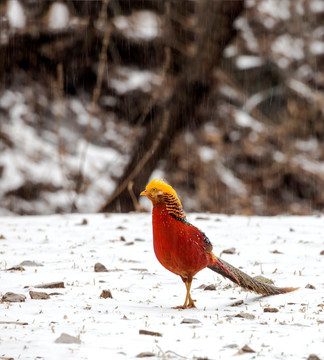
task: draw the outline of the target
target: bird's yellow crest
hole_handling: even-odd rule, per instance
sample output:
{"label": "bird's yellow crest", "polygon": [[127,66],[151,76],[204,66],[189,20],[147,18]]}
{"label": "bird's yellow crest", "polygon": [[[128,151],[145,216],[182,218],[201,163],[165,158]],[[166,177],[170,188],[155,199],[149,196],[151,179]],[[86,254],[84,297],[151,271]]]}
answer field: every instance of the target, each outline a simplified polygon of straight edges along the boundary
{"label": "bird's yellow crest", "polygon": [[176,198],[180,205],[182,205],[180,200],[177,195],[176,191],[168,184],[162,180],[154,179],[146,186],[145,190],[149,192],[156,191],[161,191],[164,193],[172,195]]}

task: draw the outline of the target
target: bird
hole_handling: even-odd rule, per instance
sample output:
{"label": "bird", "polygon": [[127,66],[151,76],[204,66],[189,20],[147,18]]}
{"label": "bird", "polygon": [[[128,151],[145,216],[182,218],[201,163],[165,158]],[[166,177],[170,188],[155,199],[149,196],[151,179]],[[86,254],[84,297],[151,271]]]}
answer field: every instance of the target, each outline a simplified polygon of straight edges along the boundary
{"label": "bird", "polygon": [[154,253],[161,265],[171,272],[180,276],[186,288],[186,297],[183,305],[174,307],[180,309],[195,308],[195,300],[192,299],[190,290],[194,276],[203,269],[208,268],[217,273],[230,280],[244,289],[250,291],[266,296],[281,294],[291,292],[299,288],[287,287],[281,288],[261,282],[256,279],[251,277],[242,271],[220,258],[215,256],[213,252],[213,245],[205,233],[190,223],[187,219],[181,202],[175,190],[163,180],[153,179],[140,194],[145,196],[153,203],[152,216],[153,240]]}

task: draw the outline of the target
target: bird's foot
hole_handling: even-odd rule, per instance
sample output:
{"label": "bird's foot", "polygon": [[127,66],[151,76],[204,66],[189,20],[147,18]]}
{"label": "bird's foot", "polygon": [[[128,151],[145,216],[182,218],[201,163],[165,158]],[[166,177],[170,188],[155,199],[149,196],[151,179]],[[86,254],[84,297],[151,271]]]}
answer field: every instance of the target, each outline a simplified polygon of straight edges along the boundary
{"label": "bird's foot", "polygon": [[182,310],[187,308],[187,306],[181,305],[179,306],[172,307],[172,309],[181,309]]}
{"label": "bird's foot", "polygon": [[188,304],[188,308],[196,308],[195,304],[196,300],[194,300],[190,299]]}
{"label": "bird's foot", "polygon": [[179,305],[181,306],[171,307],[174,309],[180,309],[184,310],[182,309],[192,308],[196,308],[195,304],[196,300],[194,300],[190,299],[188,303],[189,304]]}

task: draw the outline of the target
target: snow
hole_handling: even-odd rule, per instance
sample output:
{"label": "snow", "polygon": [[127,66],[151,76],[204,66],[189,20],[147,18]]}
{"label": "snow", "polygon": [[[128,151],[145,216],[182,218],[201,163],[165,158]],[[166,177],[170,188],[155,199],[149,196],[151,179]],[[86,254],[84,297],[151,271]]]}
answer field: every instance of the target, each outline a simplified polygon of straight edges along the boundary
{"label": "snow", "polygon": [[50,9],[49,12],[48,25],[50,29],[57,30],[62,29],[68,26],[70,16],[68,7],[64,4],[60,2],[56,2],[52,4]]}
{"label": "snow", "polygon": [[138,11],[129,16],[118,16],[114,18],[113,22],[115,27],[129,37],[134,39],[147,41],[152,40],[158,36],[160,32],[160,21],[157,15],[150,11]]}
{"label": "snow", "polygon": [[305,55],[304,48],[304,40],[301,38],[294,38],[287,34],[284,34],[280,36],[272,43],[272,51],[278,56],[282,56],[286,58],[297,60],[301,60],[303,59]]}
{"label": "snow", "polygon": [[236,67],[240,70],[245,70],[253,68],[262,66],[264,64],[264,60],[261,57],[257,56],[246,55],[242,55],[236,58]]}
{"label": "snow", "polygon": [[252,128],[255,132],[261,132],[265,130],[265,126],[243,111],[239,110],[233,110],[235,118],[236,124],[240,126],[241,127],[248,127]]}
{"label": "snow", "polygon": [[11,27],[16,28],[24,28],[26,25],[26,16],[24,12],[23,8],[19,1],[15,0],[10,0],[9,2],[8,0],[7,14],[8,20]]}
{"label": "snow", "polygon": [[322,0],[314,0],[310,2],[310,10],[314,13],[323,13],[324,11],[324,1]]}
{"label": "snow", "polygon": [[[246,344],[257,353],[244,353],[244,359],[253,359],[260,356],[264,359],[306,359],[312,353],[323,356],[324,308],[323,257],[324,243],[323,217],[248,217],[189,214],[189,220],[205,231],[213,243],[216,256],[229,247],[237,248],[234,255],[221,255],[224,259],[254,276],[260,274],[273,280],[277,286],[301,286],[297,292],[265,298],[245,292],[236,287],[229,286],[230,282],[207,269],[194,276],[192,296],[197,300],[197,309],[179,310],[171,308],[184,302],[185,288],[180,279],[163,268],[155,258],[152,246],[151,215],[145,214],[130,214],[60,215],[39,217],[0,217],[0,293],[13,292],[26,295],[26,301],[22,303],[1,303],[0,332],[0,356],[27,359],[96,359],[100,358],[133,359],[141,352],[153,352],[156,358],[194,358],[225,359],[232,358]],[[58,344],[54,342],[63,332],[80,338],[82,344]],[[31,300],[29,290],[61,293],[46,300]],[[35,285],[64,280],[65,289],[34,289]],[[44,266],[25,266],[25,271],[11,271],[7,269],[26,260],[34,260]],[[100,273],[94,272],[94,266],[99,261],[111,271]],[[161,337],[141,335],[138,330],[147,330],[162,333]],[[204,291],[199,285],[216,283],[216,291]],[[113,298],[104,299],[99,296],[103,289],[110,290]],[[278,313],[267,313],[262,310],[266,307],[278,308]],[[182,324],[183,319],[194,319],[200,322],[193,324]],[[235,307],[231,306],[236,300],[243,300],[245,304]],[[304,288],[310,282],[316,289]],[[86,225],[80,225],[84,219],[88,220]],[[29,323],[25,325],[13,324],[16,322]],[[244,318],[244,314],[250,314],[249,318]]]}
{"label": "snow", "polygon": [[117,70],[118,78],[111,78],[109,83],[112,88],[116,90],[120,94],[125,94],[126,92],[133,91],[137,89],[140,89],[145,92],[149,92],[154,86],[161,85],[162,79],[158,74],[151,71],[134,69],[127,67],[119,67]]}
{"label": "snow", "polygon": [[324,41],[313,41],[310,45],[310,52],[314,55],[320,55],[324,53]]}

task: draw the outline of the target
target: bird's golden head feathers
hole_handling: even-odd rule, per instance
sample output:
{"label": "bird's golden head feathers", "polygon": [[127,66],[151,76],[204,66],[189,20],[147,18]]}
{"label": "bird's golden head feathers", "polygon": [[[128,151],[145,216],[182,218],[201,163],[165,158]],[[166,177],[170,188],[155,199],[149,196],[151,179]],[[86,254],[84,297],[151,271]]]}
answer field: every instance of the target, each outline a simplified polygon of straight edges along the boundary
{"label": "bird's golden head feathers", "polygon": [[168,184],[163,180],[154,179],[147,185],[144,191],[142,191],[140,195],[144,195],[148,197],[151,201],[157,200],[157,198],[164,194],[172,195],[179,203],[181,205],[182,205],[180,200],[177,195],[176,191]]}

